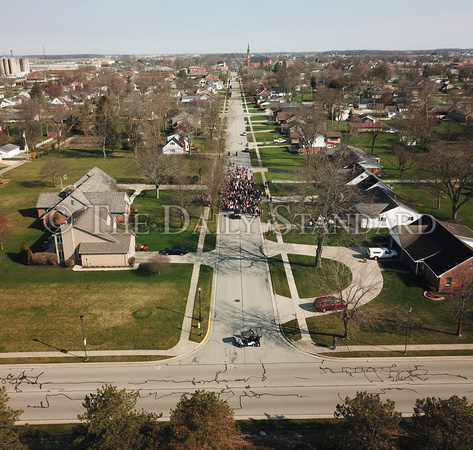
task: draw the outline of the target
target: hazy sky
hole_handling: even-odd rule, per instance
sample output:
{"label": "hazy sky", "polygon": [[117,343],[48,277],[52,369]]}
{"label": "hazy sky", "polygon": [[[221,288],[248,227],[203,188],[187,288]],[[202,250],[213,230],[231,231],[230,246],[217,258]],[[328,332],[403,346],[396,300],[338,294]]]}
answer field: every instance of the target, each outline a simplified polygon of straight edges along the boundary
{"label": "hazy sky", "polygon": [[217,53],[245,52],[249,41],[251,52],[294,52],[360,49],[403,50],[445,48],[473,48],[473,0],[405,0],[383,1],[329,0],[179,0],[23,0],[22,2],[4,1],[1,8],[0,43],[0,54],[9,55],[11,50],[15,56],[43,53],[43,44],[48,55],[83,53],[116,54]]}

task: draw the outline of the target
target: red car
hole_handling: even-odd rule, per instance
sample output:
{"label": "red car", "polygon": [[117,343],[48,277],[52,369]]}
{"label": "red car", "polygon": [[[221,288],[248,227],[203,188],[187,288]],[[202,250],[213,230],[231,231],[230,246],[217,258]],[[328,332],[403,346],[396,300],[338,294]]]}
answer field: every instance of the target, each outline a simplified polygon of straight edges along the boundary
{"label": "red car", "polygon": [[346,306],[346,302],[337,298],[333,296],[324,296],[322,297],[317,297],[314,301],[313,305],[316,312],[324,312],[332,310],[337,310],[342,308]]}

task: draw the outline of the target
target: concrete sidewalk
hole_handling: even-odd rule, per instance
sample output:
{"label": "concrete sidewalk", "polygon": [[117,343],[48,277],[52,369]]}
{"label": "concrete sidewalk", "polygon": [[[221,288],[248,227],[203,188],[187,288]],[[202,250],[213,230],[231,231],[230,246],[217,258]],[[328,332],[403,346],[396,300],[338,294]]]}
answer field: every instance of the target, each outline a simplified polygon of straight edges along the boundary
{"label": "concrete sidewalk", "polygon": [[[315,355],[319,355],[323,354],[328,356],[332,353],[345,353],[368,352],[394,352],[404,354],[405,349],[405,345],[337,345],[335,351],[332,347],[319,345],[313,342],[299,340],[292,342],[294,346],[303,352]],[[412,352],[428,352],[443,351],[447,352],[456,351],[464,351],[473,350],[473,344],[459,344],[432,344],[414,345],[408,344],[407,349],[407,356]]]}

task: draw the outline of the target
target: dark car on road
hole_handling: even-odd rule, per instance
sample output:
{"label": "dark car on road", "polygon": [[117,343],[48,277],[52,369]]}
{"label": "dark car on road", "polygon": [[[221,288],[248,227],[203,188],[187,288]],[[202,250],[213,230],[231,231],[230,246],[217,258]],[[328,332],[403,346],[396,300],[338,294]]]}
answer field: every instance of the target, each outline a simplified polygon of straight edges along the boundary
{"label": "dark car on road", "polygon": [[188,253],[188,249],[186,247],[180,246],[172,246],[174,247],[169,247],[164,249],[161,253],[165,254],[166,255],[184,255]]}
{"label": "dark car on road", "polygon": [[235,208],[233,212],[233,218],[236,219],[241,219],[241,209],[239,208]]}
{"label": "dark car on road", "polygon": [[322,297],[317,297],[314,301],[313,305],[316,312],[324,312],[332,310],[336,310],[341,309],[346,306],[346,302],[337,298],[333,296],[324,296]]}

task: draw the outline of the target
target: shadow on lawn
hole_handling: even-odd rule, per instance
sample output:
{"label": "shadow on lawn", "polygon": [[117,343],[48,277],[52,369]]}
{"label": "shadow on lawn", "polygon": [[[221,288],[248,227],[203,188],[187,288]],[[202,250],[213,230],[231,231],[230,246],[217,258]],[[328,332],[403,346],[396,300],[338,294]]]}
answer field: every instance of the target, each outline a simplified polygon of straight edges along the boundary
{"label": "shadow on lawn", "polygon": [[29,188],[38,189],[36,188],[52,187],[51,184],[49,184],[45,182],[42,180],[33,180],[31,181],[22,181],[18,183],[23,187],[28,188]]}
{"label": "shadow on lawn", "polygon": [[38,218],[38,214],[36,209],[34,208],[25,208],[27,209],[22,209],[18,210],[18,211],[22,217],[34,218],[36,219]]}
{"label": "shadow on lawn", "polygon": [[57,347],[41,341],[39,339],[35,338],[31,339],[35,342],[37,342],[45,346],[56,350],[60,352],[61,353],[69,355],[75,357],[82,358],[82,356],[74,354],[75,353],[70,353],[68,350],[59,348]]}
{"label": "shadow on lawn", "polygon": [[159,306],[156,306],[156,309],[158,309],[174,313],[179,315],[183,317],[187,317],[193,319],[198,320],[198,317],[188,316],[187,316],[183,313],[179,311],[177,311],[167,308]]}
{"label": "shadow on lawn", "polygon": [[[71,148],[66,150],[62,150],[60,153],[62,158],[75,158],[73,159],[82,158],[103,158],[103,154],[101,149],[77,149]],[[115,153],[111,153],[107,149],[107,158],[111,158],[115,159],[120,158],[124,158],[124,155],[119,155]]]}

